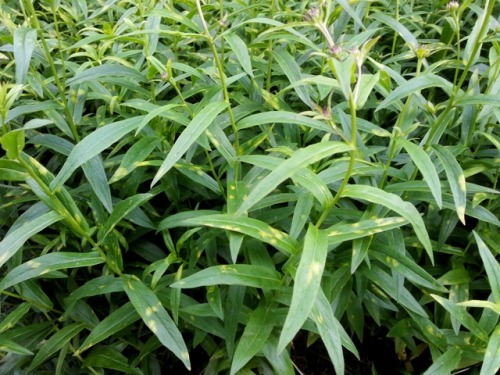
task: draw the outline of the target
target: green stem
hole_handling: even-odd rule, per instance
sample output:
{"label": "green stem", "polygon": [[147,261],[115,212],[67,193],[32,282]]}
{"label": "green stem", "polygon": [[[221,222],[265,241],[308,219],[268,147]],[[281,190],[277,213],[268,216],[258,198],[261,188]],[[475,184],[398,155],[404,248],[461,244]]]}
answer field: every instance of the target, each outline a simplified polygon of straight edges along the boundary
{"label": "green stem", "polygon": [[55,66],[50,50],[43,35],[42,28],[40,24],[36,15],[36,12],[31,1],[32,0],[28,0],[24,2],[27,11],[32,21],[33,26],[37,31],[39,35],[42,46],[45,53],[45,56],[49,64],[55,82],[60,94],[60,101],[64,108],[65,112],[73,137],[76,142],[79,142],[80,138],[78,134],[74,120],[67,102],[66,95],[63,84],[59,78],[59,73]]}
{"label": "green stem", "polygon": [[351,92],[349,96],[349,102],[351,122],[351,138],[350,143],[353,148],[350,152],[350,155],[348,168],[339,188],[339,189],[331,202],[323,211],[315,226],[319,228],[323,222],[329,214],[331,210],[337,203],[341,197],[348,182],[352,175],[354,167],[356,157],[357,153],[357,122],[356,105],[353,93]]}

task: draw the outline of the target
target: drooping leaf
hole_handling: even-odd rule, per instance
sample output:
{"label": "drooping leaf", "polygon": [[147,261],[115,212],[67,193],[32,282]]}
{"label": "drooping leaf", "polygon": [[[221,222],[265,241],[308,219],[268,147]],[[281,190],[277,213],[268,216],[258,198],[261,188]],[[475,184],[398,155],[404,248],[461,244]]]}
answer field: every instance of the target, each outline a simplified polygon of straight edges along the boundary
{"label": "drooping leaf", "polygon": [[292,254],[296,252],[298,247],[298,242],[294,239],[290,238],[287,234],[270,226],[262,221],[248,217],[224,214],[202,215],[196,214],[202,210],[173,215],[161,222],[159,228],[172,228],[182,226],[202,226],[213,227],[244,234],[260,240],[273,246],[285,253]]}
{"label": "drooping leaf", "polygon": [[112,123],[99,128],[87,136],[73,148],[69,156],[61,169],[50,185],[51,190],[58,190],[78,167],[94,157],[133,130],[139,125],[144,116],[139,116]]}
{"label": "drooping leaf", "polygon": [[231,265],[223,265],[208,267],[194,274],[169,285],[174,288],[195,288],[203,286],[218,285],[241,285],[259,288],[275,289],[280,287],[281,283],[281,274],[267,267],[261,266],[242,264],[235,264]]}
{"label": "drooping leaf", "polygon": [[133,79],[139,82],[143,82],[146,81],[146,77],[135,69],[128,67],[116,64],[104,64],[99,66],[93,67],[82,71],[78,73],[73,77],[67,80],[66,83],[67,86],[71,86],[84,83],[89,82],[97,81],[102,78],[111,79],[118,77],[122,77],[126,78]]}
{"label": "drooping leaf", "polygon": [[90,354],[86,356],[83,362],[83,367],[103,368],[117,371],[122,372],[129,374],[138,374],[138,372],[133,370],[128,364],[128,360],[127,357],[115,349],[109,346],[104,346],[100,347],[96,347]]}
{"label": "drooping leaf", "polygon": [[405,139],[399,139],[398,142],[402,144],[410,156],[412,160],[419,170],[433,195],[439,208],[443,208],[442,207],[441,184],[440,183],[439,177],[430,157],[423,149],[409,141]]}
{"label": "drooping leaf", "polygon": [[0,282],[0,290],[4,290],[9,287],[26,280],[41,276],[49,272],[71,268],[75,268],[86,267],[104,263],[104,259],[100,256],[98,252],[95,251],[91,252],[83,253],[63,252],[46,254],[28,261],[10,271]]}
{"label": "drooping leaf", "polygon": [[191,367],[188,350],[181,334],[179,330],[161,303],[156,294],[137,278],[133,276],[129,277],[124,276],[123,281],[123,286],[126,293],[135,309],[149,329],[153,332],[163,345],[169,349],[175,355],[180,359],[189,371]]}
{"label": "drooping leaf", "polygon": [[435,152],[442,164],[446,173],[447,179],[451,189],[455,204],[457,214],[461,222],[465,224],[466,191],[466,182],[464,173],[458,162],[452,153],[447,147],[440,145],[433,145]]}
{"label": "drooping leaf", "polygon": [[403,85],[398,86],[395,90],[390,93],[378,106],[375,110],[378,110],[389,107],[390,105],[403,98],[411,94],[419,91],[425,89],[432,87],[437,87],[442,89],[450,93],[453,85],[448,81],[442,77],[432,74],[424,74],[409,80]]}
{"label": "drooping leaf", "polygon": [[432,262],[433,260],[433,250],[427,230],[418,210],[411,203],[403,201],[400,197],[396,195],[371,186],[363,185],[348,185],[341,195],[361,200],[366,200],[372,203],[382,205],[398,213],[411,223],[417,236],[423,245]]}
{"label": "drooping leaf", "polygon": [[257,184],[249,194],[247,198],[239,208],[238,213],[241,214],[247,211],[278,186],[283,181],[291,177],[301,169],[324,158],[337,153],[349,152],[352,148],[351,146],[340,142],[330,141],[328,142],[323,142],[311,145],[302,149],[295,151],[291,157],[283,162],[266,176],[261,182]]}
{"label": "drooping leaf", "polygon": [[27,240],[35,234],[41,231],[55,222],[59,221],[64,217],[52,211],[50,212],[42,212],[40,216],[34,217],[30,220],[25,222],[15,230],[8,233],[0,243],[0,266],[4,265],[20,248]]}
{"label": "drooping leaf", "polygon": [[481,328],[477,322],[466,310],[449,300],[437,295],[431,294],[429,295],[433,298],[449,312],[451,316],[452,316],[465,327],[470,330],[470,332],[483,341],[488,341],[488,336],[485,331]]}

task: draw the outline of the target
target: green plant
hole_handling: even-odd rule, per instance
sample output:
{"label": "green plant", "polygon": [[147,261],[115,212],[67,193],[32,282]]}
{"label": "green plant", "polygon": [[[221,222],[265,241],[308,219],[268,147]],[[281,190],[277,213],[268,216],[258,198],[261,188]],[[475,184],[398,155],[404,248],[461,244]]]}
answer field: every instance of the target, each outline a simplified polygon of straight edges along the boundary
{"label": "green plant", "polygon": [[[101,373],[115,371],[136,374],[155,374],[166,368],[180,373],[180,365],[208,374],[295,373],[293,342],[297,332],[306,333],[309,344],[322,340],[336,374],[348,372],[347,350],[366,363],[366,355],[357,348],[372,335],[389,342],[400,359],[396,373],[446,374],[464,369],[487,375],[500,368],[500,299],[498,167],[500,103],[500,59],[498,2],[371,1],[318,3],[270,1],[247,2],[142,0],[6,2],[0,6],[2,50],[0,88],[1,146],[5,152],[0,159],[0,255],[1,277],[0,368],[2,373]],[[375,362],[371,371],[384,373]]]}

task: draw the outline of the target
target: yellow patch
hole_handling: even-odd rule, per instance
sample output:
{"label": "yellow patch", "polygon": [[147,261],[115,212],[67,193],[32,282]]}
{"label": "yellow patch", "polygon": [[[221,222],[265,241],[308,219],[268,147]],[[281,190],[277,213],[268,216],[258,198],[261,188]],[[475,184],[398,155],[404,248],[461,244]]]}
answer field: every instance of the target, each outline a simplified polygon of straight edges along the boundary
{"label": "yellow patch", "polygon": [[306,278],[306,284],[308,285],[312,282],[314,278],[322,273],[323,266],[318,262],[313,262],[309,267],[309,269]]}

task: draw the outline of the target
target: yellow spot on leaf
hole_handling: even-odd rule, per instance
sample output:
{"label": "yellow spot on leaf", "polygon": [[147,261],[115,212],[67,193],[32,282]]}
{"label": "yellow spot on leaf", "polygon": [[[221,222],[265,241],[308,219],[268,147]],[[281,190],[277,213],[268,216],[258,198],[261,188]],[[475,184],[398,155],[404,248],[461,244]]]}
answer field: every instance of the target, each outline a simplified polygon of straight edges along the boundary
{"label": "yellow spot on leaf", "polygon": [[158,332],[158,329],[156,321],[152,320],[149,320],[147,323],[147,325],[151,331],[155,334]]}
{"label": "yellow spot on leaf", "polygon": [[309,269],[306,278],[306,284],[308,285],[312,282],[315,277],[321,274],[323,267],[321,264],[321,263],[314,261],[309,267]]}

